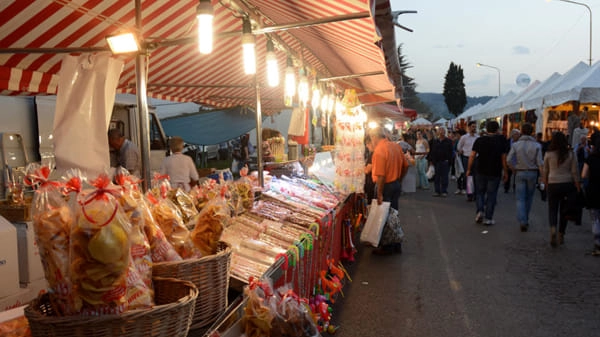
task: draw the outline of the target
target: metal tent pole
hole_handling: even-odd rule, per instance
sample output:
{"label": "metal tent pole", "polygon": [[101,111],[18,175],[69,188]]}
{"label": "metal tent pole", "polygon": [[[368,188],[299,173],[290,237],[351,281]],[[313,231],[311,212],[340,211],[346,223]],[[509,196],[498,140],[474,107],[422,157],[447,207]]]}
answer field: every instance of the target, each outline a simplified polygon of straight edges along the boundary
{"label": "metal tent pole", "polygon": [[[136,85],[137,111],[137,115],[139,123],[135,122],[139,127],[138,135],[140,150],[142,167],[141,168],[142,188],[144,192],[148,190],[151,179],[150,170],[150,152],[149,123],[147,97],[147,86],[146,88],[147,77],[148,51],[144,49],[136,55],[136,62],[135,66],[136,72]],[[135,0],[136,20],[136,27],[139,33],[142,31],[141,5],[141,0]]]}

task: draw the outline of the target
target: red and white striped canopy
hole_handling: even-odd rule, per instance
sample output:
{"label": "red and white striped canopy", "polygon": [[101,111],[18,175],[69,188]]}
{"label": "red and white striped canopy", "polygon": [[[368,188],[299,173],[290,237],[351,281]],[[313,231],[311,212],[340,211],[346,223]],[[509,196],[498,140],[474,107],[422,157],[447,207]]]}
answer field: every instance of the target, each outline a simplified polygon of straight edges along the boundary
{"label": "red and white striped canopy", "polygon": [[[259,84],[262,110],[267,114],[283,109],[283,94],[281,86],[274,89],[262,84],[266,82],[265,75],[266,34],[275,41],[280,70],[285,69],[287,56],[292,55],[297,65],[304,65],[312,75],[320,79],[329,78],[338,90],[353,88],[357,90],[360,102],[367,103],[398,101],[401,96],[402,85],[389,0],[292,0],[282,1],[260,0],[213,0],[215,36],[213,52],[209,55],[202,55],[197,51],[196,36],[196,8],[199,0],[141,0],[141,39],[149,52],[147,87],[148,95],[154,98],[193,102],[215,107],[256,106],[256,87],[253,76],[245,75],[243,69],[241,40],[242,16],[247,14],[252,20],[257,46],[257,80]],[[57,77],[64,53],[91,52],[108,52],[105,36],[125,31],[136,31],[136,9],[134,0],[2,0],[0,4],[0,95],[26,95],[55,94],[57,90]],[[123,93],[136,93],[135,56],[120,56],[126,62],[116,91]]]}

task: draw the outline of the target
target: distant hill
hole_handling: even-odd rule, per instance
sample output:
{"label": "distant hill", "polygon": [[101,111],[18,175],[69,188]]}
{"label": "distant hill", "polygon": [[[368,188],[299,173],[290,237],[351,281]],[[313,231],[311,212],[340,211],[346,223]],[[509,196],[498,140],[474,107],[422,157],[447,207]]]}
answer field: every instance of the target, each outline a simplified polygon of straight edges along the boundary
{"label": "distant hill", "polygon": [[[428,105],[434,115],[432,119],[433,121],[441,117],[448,119],[454,118],[454,116],[449,112],[445,103],[443,94],[437,93],[418,93],[417,95],[424,104]],[[489,96],[473,97],[467,96],[467,104],[464,109],[464,111],[475,105],[480,104],[484,104],[496,96]]]}

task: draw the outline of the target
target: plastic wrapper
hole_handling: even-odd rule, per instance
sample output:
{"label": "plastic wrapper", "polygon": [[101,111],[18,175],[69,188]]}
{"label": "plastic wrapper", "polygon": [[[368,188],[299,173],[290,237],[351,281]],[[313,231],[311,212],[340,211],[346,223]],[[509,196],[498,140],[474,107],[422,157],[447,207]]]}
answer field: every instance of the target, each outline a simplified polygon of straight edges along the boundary
{"label": "plastic wrapper", "polygon": [[86,194],[80,194],[78,198],[79,205],[76,210],[76,221],[71,228],[70,245],[70,273],[73,286],[73,297],[76,311],[86,315],[118,314],[127,310],[127,279],[130,262],[130,244],[131,225],[119,205],[118,200],[121,188],[111,184],[107,175],[100,175],[92,184],[96,189]]}
{"label": "plastic wrapper", "polygon": [[236,254],[234,251],[232,255],[231,268],[231,274],[238,279],[246,282],[252,277],[256,278],[261,276],[272,266],[246,257],[242,255]]}
{"label": "plastic wrapper", "polygon": [[219,195],[219,186],[216,180],[212,179],[208,179],[199,185],[195,186],[190,192],[192,198],[196,209],[200,211],[208,202]]}
{"label": "plastic wrapper", "polygon": [[179,256],[180,256],[184,259],[201,257],[202,253],[195,247],[190,237],[190,232],[184,224],[181,216],[175,205],[167,198],[158,199],[148,196],[148,200],[150,200],[152,216],[160,229],[161,229],[168,241],[173,247]]}
{"label": "plastic wrapper", "polygon": [[232,201],[233,207],[235,214],[240,214],[251,209],[253,205],[254,201],[254,194],[251,183],[246,179],[240,179],[237,181],[232,183],[230,188],[232,197]]}
{"label": "plastic wrapper", "polygon": [[217,253],[219,241],[224,228],[229,225],[231,214],[225,198],[221,197],[217,197],[209,202],[202,210],[196,220],[195,226],[191,233],[191,239],[195,246],[201,251],[203,255],[211,255]]}
{"label": "plastic wrapper", "polygon": [[296,294],[289,290],[277,301],[275,313],[274,317],[271,323],[270,337],[318,337],[319,333],[315,323],[311,317],[311,313],[305,301],[299,299]]}
{"label": "plastic wrapper", "polygon": [[153,263],[159,262],[178,261],[182,260],[182,258],[168,240],[162,230],[155,221],[147,202],[144,199],[143,204],[144,205],[141,209],[144,227],[144,232],[148,240],[150,247],[151,258]]}
{"label": "plastic wrapper", "polygon": [[4,322],[0,322],[0,336],[7,337],[30,337],[31,333],[27,318],[24,316],[20,316],[13,319]]}
{"label": "plastic wrapper", "polygon": [[194,216],[198,214],[198,210],[197,210],[193,200],[192,196],[181,189],[177,188],[178,189],[173,189],[168,192],[168,197],[178,208],[182,216],[183,223],[188,223]]}
{"label": "plastic wrapper", "polygon": [[56,182],[49,181],[50,169],[33,163],[27,169],[27,183],[34,186],[38,186],[34,194],[31,212],[33,221],[33,226],[45,276],[48,282],[53,309],[60,315],[68,315],[74,311],[71,293],[71,281],[69,277],[69,256],[70,232],[75,218],[62,195],[62,186]]}
{"label": "plastic wrapper", "polygon": [[130,250],[130,262],[128,270],[127,283],[127,301],[129,309],[147,308],[154,305],[152,283],[152,261],[150,245],[149,241],[144,231],[144,224],[143,209],[144,205],[136,184],[126,184],[122,186],[123,192],[120,196],[119,202],[131,225],[129,238],[131,247]]}
{"label": "plastic wrapper", "polygon": [[270,332],[272,327],[272,322],[275,316],[272,303],[273,297],[272,287],[265,281],[263,282],[252,282],[244,288],[244,294],[247,299],[247,301],[241,323],[246,337],[255,337],[270,336]]}

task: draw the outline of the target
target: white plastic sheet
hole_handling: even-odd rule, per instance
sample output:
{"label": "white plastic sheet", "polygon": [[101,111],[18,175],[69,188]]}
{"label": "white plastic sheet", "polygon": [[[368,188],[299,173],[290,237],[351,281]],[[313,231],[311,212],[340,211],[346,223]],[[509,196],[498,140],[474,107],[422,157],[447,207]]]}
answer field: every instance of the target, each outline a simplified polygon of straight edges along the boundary
{"label": "white plastic sheet", "polygon": [[367,220],[361,233],[360,240],[362,243],[366,243],[371,245],[374,247],[378,247],[380,241],[384,226],[387,220],[389,212],[390,206],[390,202],[384,202],[380,205],[378,205],[377,200],[373,199],[369,210],[369,214]]}
{"label": "white plastic sheet", "polygon": [[54,147],[57,171],[61,172],[73,168],[78,168],[86,175],[93,177],[110,169],[110,158],[107,133],[115,99],[116,88],[120,74],[123,68],[123,62],[113,58],[108,54],[84,54],[80,56],[65,56],[61,66],[54,122]]}

